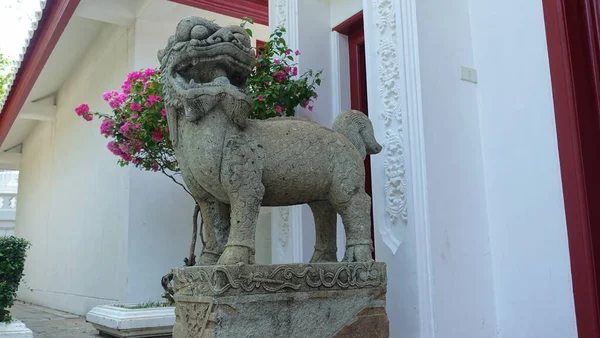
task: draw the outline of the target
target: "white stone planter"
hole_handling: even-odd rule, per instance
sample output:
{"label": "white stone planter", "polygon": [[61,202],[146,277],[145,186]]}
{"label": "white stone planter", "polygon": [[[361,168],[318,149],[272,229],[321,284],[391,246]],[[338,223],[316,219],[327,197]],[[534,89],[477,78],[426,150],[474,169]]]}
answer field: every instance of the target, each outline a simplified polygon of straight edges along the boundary
{"label": "white stone planter", "polygon": [[33,338],[33,334],[31,330],[26,327],[25,324],[19,321],[14,321],[9,324],[4,323],[0,323],[0,338]]}
{"label": "white stone planter", "polygon": [[115,306],[104,305],[94,307],[86,316],[86,320],[92,324],[98,331],[117,337],[154,337],[171,336],[175,322],[175,307],[165,307],[134,309],[128,309]]}

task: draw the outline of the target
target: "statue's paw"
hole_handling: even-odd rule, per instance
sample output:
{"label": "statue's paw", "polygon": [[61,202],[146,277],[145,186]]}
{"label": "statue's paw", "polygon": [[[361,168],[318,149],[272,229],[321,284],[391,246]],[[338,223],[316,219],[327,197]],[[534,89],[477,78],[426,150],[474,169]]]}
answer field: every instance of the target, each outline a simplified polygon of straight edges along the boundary
{"label": "statue's paw", "polygon": [[372,253],[371,245],[350,245],[352,246],[347,246],[344,258],[343,257],[343,262],[372,262],[373,260],[371,253]]}
{"label": "statue's paw", "polygon": [[216,253],[203,251],[199,257],[197,265],[213,265],[217,264],[218,261],[220,256]]}
{"label": "statue's paw", "polygon": [[323,251],[319,249],[315,249],[315,250],[310,261],[310,263],[321,263],[338,262],[337,257],[335,252]]}
{"label": "statue's paw", "polygon": [[216,264],[221,265],[234,265],[240,263],[253,264],[253,259],[250,248],[244,246],[240,246],[236,245],[237,246],[226,246],[224,251]]}

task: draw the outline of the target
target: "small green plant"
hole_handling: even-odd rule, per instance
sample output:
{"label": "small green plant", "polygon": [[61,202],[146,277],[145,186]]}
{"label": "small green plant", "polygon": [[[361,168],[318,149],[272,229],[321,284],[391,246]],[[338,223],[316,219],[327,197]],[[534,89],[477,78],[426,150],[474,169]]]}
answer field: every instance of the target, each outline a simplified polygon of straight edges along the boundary
{"label": "small green plant", "polygon": [[134,305],[114,305],[117,307],[127,309],[141,309],[152,308],[163,307],[167,307],[171,306],[170,304],[163,302],[158,302],[148,301],[150,302],[136,304]]}
{"label": "small green plant", "polygon": [[10,315],[9,308],[13,305],[20,282],[23,276],[23,272],[27,249],[31,246],[27,240],[13,236],[4,236],[0,238],[0,322],[11,322],[12,319]]}

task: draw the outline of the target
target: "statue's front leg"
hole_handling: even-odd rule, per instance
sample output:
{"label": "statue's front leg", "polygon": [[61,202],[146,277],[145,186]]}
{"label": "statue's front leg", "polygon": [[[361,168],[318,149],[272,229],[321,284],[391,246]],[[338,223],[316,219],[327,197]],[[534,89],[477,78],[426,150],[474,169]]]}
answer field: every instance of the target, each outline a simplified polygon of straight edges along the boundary
{"label": "statue's front leg", "polygon": [[235,193],[230,194],[231,202],[231,221],[229,238],[225,247],[225,249],[218,262],[221,265],[236,264],[241,262],[247,264],[255,264],[255,239],[256,227],[263,195],[264,193],[264,188],[261,183],[260,185],[250,186],[245,186]]}
{"label": "statue's front leg", "polygon": [[230,223],[229,215],[230,211],[229,206],[212,198],[207,198],[199,203],[203,222],[203,227],[205,243],[198,261],[198,265],[215,265],[224,250],[224,247],[228,239]]}
{"label": "statue's front leg", "polygon": [[264,165],[264,150],[255,140],[239,135],[233,135],[226,143],[222,163],[221,180],[223,187],[228,193],[231,208],[229,237],[224,251],[217,263],[223,265],[242,263],[254,264],[256,226],[265,189],[261,179]]}

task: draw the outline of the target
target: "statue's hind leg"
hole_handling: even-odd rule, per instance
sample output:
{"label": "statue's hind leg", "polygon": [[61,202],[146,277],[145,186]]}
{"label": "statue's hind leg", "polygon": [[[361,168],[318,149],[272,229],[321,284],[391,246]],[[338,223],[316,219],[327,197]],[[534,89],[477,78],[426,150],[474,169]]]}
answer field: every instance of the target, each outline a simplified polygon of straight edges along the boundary
{"label": "statue's hind leg", "polygon": [[353,166],[350,161],[340,163],[334,172],[333,183],[331,186],[330,197],[332,204],[340,215],[344,225],[346,236],[346,250],[343,261],[352,262],[368,262],[373,260],[372,255],[371,222],[371,199],[364,189],[365,176],[363,163],[358,161]]}
{"label": "statue's hind leg", "polygon": [[316,236],[315,250],[310,261],[311,263],[328,262],[338,262],[336,254],[337,253],[336,238],[337,214],[334,208],[328,201],[317,202],[309,203],[311,209],[314,217]]}
{"label": "statue's hind leg", "polygon": [[201,231],[203,231],[203,236],[205,243],[198,261],[198,265],[215,265],[224,250],[224,247],[228,239],[230,225],[229,212],[230,214],[229,206],[212,198],[208,198],[203,201],[199,202],[203,224]]}
{"label": "statue's hind leg", "polygon": [[338,210],[342,218],[346,233],[346,250],[343,261],[348,262],[365,262],[372,261],[372,248],[370,214],[370,197],[363,191],[358,192],[352,196],[348,202],[341,205]]}

